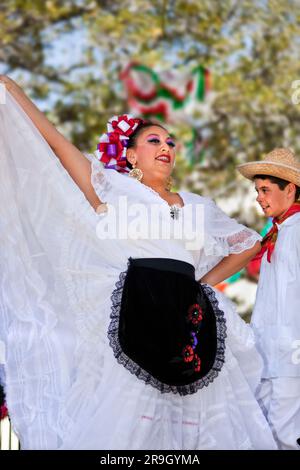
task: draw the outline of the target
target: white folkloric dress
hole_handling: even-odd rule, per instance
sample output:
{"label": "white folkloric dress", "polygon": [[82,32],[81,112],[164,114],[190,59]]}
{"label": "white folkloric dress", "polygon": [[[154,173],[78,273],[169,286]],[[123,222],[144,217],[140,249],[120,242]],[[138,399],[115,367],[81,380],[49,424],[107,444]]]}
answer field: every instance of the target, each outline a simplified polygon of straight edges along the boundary
{"label": "white folkloric dress", "polygon": [[[204,212],[205,244],[200,250],[188,250],[183,239],[162,240],[133,238],[99,240],[95,228],[102,216],[96,214],[33,124],[8,93],[6,104],[0,104],[0,339],[5,348],[1,377],[5,385],[8,406],[13,426],[24,449],[276,449],[271,432],[254,395],[261,374],[262,362],[256,350],[252,331],[237,314],[231,302],[220,293],[216,292],[220,307],[225,313],[227,328],[225,363],[217,378],[206,387],[191,395],[182,396],[171,393],[162,393],[139,379],[116,361],[107,336],[111,310],[111,296],[121,272],[126,271],[128,258],[170,258],[188,262],[195,267],[197,280],[228,253],[238,253],[253,246],[258,238],[257,234],[229,218],[208,199],[185,192],[180,192],[185,204],[180,217],[189,205],[202,205]],[[128,203],[163,204],[168,213],[169,207],[159,196],[144,185],[112,170],[104,170],[96,160],[93,165],[92,183],[101,200],[116,206],[117,197],[126,196]]]}

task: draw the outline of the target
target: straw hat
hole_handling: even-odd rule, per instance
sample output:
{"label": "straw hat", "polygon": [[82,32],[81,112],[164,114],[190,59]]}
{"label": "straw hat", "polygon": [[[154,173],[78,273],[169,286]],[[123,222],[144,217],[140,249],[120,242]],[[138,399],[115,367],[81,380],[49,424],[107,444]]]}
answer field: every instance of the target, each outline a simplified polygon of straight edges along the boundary
{"label": "straw hat", "polygon": [[290,149],[282,148],[277,148],[266,155],[263,160],[246,163],[239,165],[237,168],[240,173],[247,178],[252,180],[255,175],[259,174],[273,176],[280,178],[286,181],[294,183],[296,186],[300,187],[300,164],[297,160],[294,154]]}

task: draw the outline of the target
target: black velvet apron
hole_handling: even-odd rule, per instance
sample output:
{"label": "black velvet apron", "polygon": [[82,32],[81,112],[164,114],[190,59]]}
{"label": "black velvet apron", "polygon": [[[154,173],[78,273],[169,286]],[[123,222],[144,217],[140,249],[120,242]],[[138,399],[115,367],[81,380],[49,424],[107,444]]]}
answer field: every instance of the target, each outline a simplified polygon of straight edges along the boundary
{"label": "black velvet apron", "polygon": [[219,308],[213,289],[196,281],[194,267],[188,263],[172,259],[156,258],[130,259],[127,272],[121,274],[112,297],[112,307],[111,320],[108,333],[110,344],[119,363],[140,379],[158,389],[163,393],[171,392],[183,395],[194,393],[199,389],[210,383],[216,378],[224,363],[226,328],[224,314]]}

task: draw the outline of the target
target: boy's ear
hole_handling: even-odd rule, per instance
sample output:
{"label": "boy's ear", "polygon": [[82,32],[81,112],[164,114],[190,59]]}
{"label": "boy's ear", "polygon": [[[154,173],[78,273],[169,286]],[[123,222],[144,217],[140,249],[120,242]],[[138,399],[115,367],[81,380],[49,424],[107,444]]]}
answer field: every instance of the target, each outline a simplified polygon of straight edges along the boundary
{"label": "boy's ear", "polygon": [[295,197],[296,192],[296,188],[295,184],[290,182],[287,186],[288,190],[288,195]]}

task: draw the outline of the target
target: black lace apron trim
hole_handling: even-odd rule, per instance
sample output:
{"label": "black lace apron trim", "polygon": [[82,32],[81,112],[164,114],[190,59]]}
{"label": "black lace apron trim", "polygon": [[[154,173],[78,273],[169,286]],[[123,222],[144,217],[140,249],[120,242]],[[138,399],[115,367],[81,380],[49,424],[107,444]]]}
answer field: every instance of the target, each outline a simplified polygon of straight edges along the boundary
{"label": "black lace apron trim", "polygon": [[221,370],[225,360],[226,323],[223,312],[219,307],[214,291],[208,285],[197,283],[194,276],[194,267],[188,263],[171,259],[130,259],[127,271],[121,273],[111,297],[112,301],[111,318],[108,335],[110,345],[118,362],[139,379],[157,389],[162,393],[173,393],[183,395],[192,394],[213,382]]}

